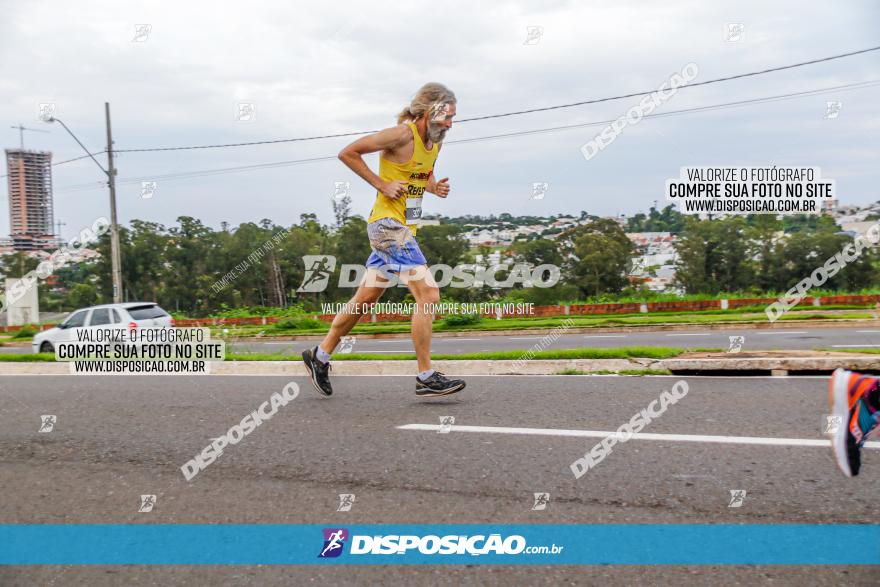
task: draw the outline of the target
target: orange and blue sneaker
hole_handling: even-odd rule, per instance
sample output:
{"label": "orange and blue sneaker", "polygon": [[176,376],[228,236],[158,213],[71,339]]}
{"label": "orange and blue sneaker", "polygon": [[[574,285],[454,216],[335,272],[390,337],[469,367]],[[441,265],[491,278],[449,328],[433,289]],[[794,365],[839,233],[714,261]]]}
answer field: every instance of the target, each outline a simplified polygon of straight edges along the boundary
{"label": "orange and blue sneaker", "polygon": [[831,413],[830,421],[837,425],[829,427],[833,453],[838,466],[847,478],[858,475],[861,463],[860,452],[867,437],[877,425],[880,418],[880,379],[870,376],[838,368],[832,375],[829,384],[829,401]]}

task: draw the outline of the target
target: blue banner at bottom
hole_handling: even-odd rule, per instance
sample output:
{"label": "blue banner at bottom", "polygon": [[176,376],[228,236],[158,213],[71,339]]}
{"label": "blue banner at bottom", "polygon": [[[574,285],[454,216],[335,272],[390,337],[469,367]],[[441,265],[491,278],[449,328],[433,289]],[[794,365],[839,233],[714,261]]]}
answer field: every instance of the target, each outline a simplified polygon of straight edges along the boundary
{"label": "blue banner at bottom", "polygon": [[628,525],[271,525],[190,525],[136,524],[128,525],[0,525],[0,565],[252,565],[349,564],[506,564],[574,565],[629,564],[656,565],[831,565],[880,564],[880,525],[744,525],[676,524]]}

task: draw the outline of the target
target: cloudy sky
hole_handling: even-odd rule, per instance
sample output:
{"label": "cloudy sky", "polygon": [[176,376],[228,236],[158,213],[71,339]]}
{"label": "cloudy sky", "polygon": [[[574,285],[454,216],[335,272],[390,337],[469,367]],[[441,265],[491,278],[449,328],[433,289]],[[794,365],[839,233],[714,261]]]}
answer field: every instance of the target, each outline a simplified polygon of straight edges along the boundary
{"label": "cloudy sky", "polygon": [[[53,103],[56,114],[94,151],[105,147],[104,102],[111,102],[116,149],[206,145],[280,139],[378,129],[390,125],[418,87],[429,80],[445,83],[458,94],[458,119],[543,107],[654,89],[690,61],[700,68],[696,82],[859,50],[880,44],[880,4],[872,0],[825,3],[668,1],[664,2],[448,2],[117,2],[92,0],[19,2],[1,0],[4,18],[0,22],[0,116],[4,149],[18,147],[17,123],[51,133],[24,132],[26,148],[52,150],[55,162],[83,154],[61,127],[38,122],[39,103]],[[664,180],[693,165],[816,166],[835,181],[843,203],[865,203],[880,200],[880,147],[879,85],[640,121],[588,162],[579,149],[600,130],[598,126],[457,144],[451,141],[614,119],[638,102],[638,98],[454,125],[435,172],[451,178],[452,192],[447,201],[426,197],[425,214],[553,214],[584,211],[604,215],[644,211],[663,196]],[[287,163],[335,155],[346,142],[345,138],[231,148],[119,154],[119,220],[144,219],[171,225],[180,214],[194,216],[213,226],[270,218],[278,224],[296,223],[301,213],[313,212],[329,224],[335,181],[351,181],[354,213],[367,215],[375,193],[335,159]],[[813,90],[880,79],[880,51],[772,74],[682,90],[657,111],[663,112]],[[54,167],[55,212],[66,238],[108,211],[108,196],[95,163],[87,159]],[[235,119],[239,103],[254,104],[255,116],[250,122]],[[192,173],[275,163],[283,165],[214,174]],[[153,198],[141,198],[141,180],[157,180]],[[543,199],[532,199],[532,183],[548,182],[549,190]],[[826,118],[826,102],[842,102],[838,117]],[[739,40],[727,40],[730,23],[743,24]],[[0,235],[8,234],[8,213],[0,214]],[[529,37],[529,27],[542,27],[540,36]],[[136,33],[136,25],[149,25],[148,33]],[[0,198],[8,206],[5,178]]]}

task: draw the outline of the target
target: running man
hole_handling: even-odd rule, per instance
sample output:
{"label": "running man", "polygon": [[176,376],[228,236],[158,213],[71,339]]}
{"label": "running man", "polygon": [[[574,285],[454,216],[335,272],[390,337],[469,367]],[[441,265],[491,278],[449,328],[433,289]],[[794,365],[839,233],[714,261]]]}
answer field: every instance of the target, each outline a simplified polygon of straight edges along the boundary
{"label": "running man", "polygon": [[[424,397],[445,396],[465,389],[465,381],[458,379],[450,379],[432,368],[430,359],[433,307],[439,300],[439,289],[427,268],[427,262],[415,238],[421,213],[422,196],[426,191],[445,199],[451,190],[447,178],[436,180],[432,172],[444,138],[456,113],[456,99],[454,93],[440,83],[428,83],[418,90],[411,102],[398,116],[398,125],[356,140],[339,152],[339,159],[378,191],[368,222],[367,233],[373,251],[367,260],[365,276],[347,309],[337,314],[326,337],[318,346],[301,354],[317,390],[328,397],[333,393],[329,379],[330,359],[341,338],[349,333],[372,303],[376,302],[391,283],[387,277],[393,274],[408,287],[416,302],[412,318],[412,338],[418,362],[415,394]],[[375,174],[363,160],[363,155],[380,151],[379,174]]]}
{"label": "running man", "polygon": [[829,381],[829,401],[832,420],[838,424],[832,432],[832,446],[835,459],[842,472],[849,478],[858,475],[861,463],[860,452],[868,436],[877,426],[880,415],[880,379],[866,375],[837,368]]}

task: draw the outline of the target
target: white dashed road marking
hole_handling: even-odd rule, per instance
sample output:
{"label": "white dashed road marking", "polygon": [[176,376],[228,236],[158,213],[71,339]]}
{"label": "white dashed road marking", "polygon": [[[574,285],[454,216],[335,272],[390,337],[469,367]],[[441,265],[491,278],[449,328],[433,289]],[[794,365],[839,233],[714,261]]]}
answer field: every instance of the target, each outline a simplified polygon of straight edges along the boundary
{"label": "white dashed road marking", "polygon": [[756,334],[768,334],[766,335],[775,334],[808,334],[808,332],[806,331],[767,331],[765,332],[759,332]]}
{"label": "white dashed road marking", "polygon": [[832,345],[833,348],[880,348],[880,345],[874,345],[870,344],[862,345],[855,344],[851,345]]}
{"label": "white dashed road marking", "polygon": [[[699,435],[655,433],[634,433],[631,439],[638,440],[672,441],[687,442],[731,444],[779,446],[814,447],[830,447],[830,440],[822,439],[779,438],[763,437]],[[462,432],[525,435],[568,437],[604,438],[610,436],[624,437],[615,431],[578,430],[482,426],[452,425],[450,432]],[[432,424],[407,424],[396,427],[399,429],[437,432],[439,425]],[[869,448],[880,448],[880,441],[868,441],[863,445]]]}

